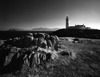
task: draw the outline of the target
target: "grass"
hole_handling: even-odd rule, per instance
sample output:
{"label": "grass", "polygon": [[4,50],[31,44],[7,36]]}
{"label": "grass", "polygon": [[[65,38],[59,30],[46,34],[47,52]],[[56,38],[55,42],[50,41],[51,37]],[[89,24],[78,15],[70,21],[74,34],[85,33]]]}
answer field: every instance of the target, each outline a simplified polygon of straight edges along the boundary
{"label": "grass", "polygon": [[[100,65],[99,67],[100,63],[100,40],[99,42],[96,40],[92,40],[94,41],[90,40],[88,41],[85,39],[81,40],[83,41],[87,41],[87,43],[83,43],[81,44],[79,43],[73,44],[69,42],[64,43],[62,43],[66,45],[69,50],[71,49],[75,52],[77,53],[76,59],[75,60],[70,62],[69,68],[71,72],[69,73],[72,73],[73,71],[73,77],[78,77],[78,76],[81,77],[87,77],[91,76],[92,77],[96,76],[100,76],[99,71],[100,73]],[[68,77],[72,77],[72,76],[66,76]],[[76,74],[75,72],[76,70]]]}

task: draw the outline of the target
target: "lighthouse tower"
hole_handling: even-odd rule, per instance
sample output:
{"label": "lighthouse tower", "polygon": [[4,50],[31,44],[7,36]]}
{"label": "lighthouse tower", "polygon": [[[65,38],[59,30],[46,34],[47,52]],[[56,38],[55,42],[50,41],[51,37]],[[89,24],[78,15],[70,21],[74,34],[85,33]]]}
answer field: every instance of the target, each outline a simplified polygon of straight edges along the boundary
{"label": "lighthouse tower", "polygon": [[69,25],[69,19],[67,15],[66,20],[66,29],[68,29]]}

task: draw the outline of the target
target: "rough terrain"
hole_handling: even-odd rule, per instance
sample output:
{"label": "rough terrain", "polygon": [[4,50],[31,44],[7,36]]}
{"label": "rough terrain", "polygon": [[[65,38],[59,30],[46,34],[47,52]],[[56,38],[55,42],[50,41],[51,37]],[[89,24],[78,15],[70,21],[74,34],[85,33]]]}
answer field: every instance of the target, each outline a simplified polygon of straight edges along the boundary
{"label": "rough terrain", "polygon": [[[38,49],[35,49],[34,46],[23,48],[17,48],[13,46],[9,45],[5,46],[2,46],[3,42],[1,40],[0,56],[3,56],[8,55],[6,60],[6,57],[3,57],[0,61],[2,61],[3,64],[0,63],[0,66],[4,65],[2,66],[5,68],[0,67],[0,77],[100,77],[100,40],[95,39],[91,39],[79,38],[79,41],[75,42],[73,42],[73,38],[63,37],[59,37],[60,39],[59,43],[60,45],[57,55],[58,55],[57,58],[54,59],[49,61],[45,61],[41,64],[37,64],[37,63],[31,67],[30,66],[28,63],[27,58],[24,61],[25,55],[23,56],[23,52],[22,55],[22,56],[18,56],[18,54],[15,56],[19,57],[15,60],[13,55],[17,54],[15,53],[17,52],[24,51],[22,52],[32,51],[38,51]],[[1,51],[5,51],[6,52],[2,52],[1,54]],[[15,61],[13,61],[14,58]],[[34,62],[34,61],[35,60],[31,61]],[[62,51],[64,52],[61,52]],[[70,54],[67,54],[68,53]],[[13,59],[12,58],[13,56]],[[4,62],[5,61],[7,62]]]}

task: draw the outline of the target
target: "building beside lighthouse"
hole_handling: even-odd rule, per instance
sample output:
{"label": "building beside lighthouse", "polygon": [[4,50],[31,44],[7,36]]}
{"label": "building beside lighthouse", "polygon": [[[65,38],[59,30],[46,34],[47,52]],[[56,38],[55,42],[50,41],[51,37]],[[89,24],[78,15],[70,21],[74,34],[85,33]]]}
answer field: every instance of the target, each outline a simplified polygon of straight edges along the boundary
{"label": "building beside lighthouse", "polygon": [[75,26],[70,26],[69,23],[69,17],[67,15],[66,20],[66,29],[90,29],[90,28],[85,26],[84,24],[80,25],[78,24],[77,26],[75,23]]}

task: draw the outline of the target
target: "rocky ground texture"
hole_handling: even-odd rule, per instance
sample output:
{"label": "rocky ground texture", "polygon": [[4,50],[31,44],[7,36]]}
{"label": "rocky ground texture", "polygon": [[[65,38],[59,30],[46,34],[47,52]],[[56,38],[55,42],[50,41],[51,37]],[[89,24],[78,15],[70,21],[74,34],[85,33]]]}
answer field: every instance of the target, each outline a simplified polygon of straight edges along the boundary
{"label": "rocky ground texture", "polygon": [[55,35],[50,35],[46,33],[29,33],[27,34],[19,37],[15,37],[6,39],[0,39],[0,77],[100,77],[100,40],[95,39],[91,39],[66,37],[58,37]]}
{"label": "rocky ground texture", "polygon": [[44,33],[28,33],[26,36],[11,38],[5,40],[1,39],[0,44],[0,76],[9,77],[44,77],[51,76],[54,72],[54,67],[55,69],[58,64],[59,66],[58,62],[61,62],[63,65],[64,63],[65,62],[65,64],[68,64],[69,61],[67,62],[63,61],[64,60],[60,60],[64,58],[61,56],[66,56],[67,54],[67,58],[69,58],[73,55],[72,54],[71,52],[67,52],[66,49],[62,49],[62,48],[66,48],[60,43],[60,39],[55,35],[51,35]]}

